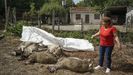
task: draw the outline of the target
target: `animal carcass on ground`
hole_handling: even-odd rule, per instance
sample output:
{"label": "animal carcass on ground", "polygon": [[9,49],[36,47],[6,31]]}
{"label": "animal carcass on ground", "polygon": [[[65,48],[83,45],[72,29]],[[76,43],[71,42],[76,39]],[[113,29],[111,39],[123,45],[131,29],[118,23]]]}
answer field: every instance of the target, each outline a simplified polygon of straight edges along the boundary
{"label": "animal carcass on ground", "polygon": [[66,57],[59,59],[60,60],[56,63],[58,64],[50,65],[46,68],[51,72],[53,72],[59,69],[66,69],[77,72],[86,72],[90,71],[90,72],[94,69],[92,68],[93,64],[93,60],[89,59],[81,59],[74,57]]}
{"label": "animal carcass on ground", "polygon": [[37,51],[46,50],[46,46],[42,45],[39,45],[42,43],[37,43],[27,42],[23,42],[18,45],[20,46],[17,46],[17,47],[11,54],[16,56],[19,55],[23,58],[27,58],[28,56],[32,54],[33,51]]}
{"label": "animal carcass on ground", "polygon": [[47,51],[37,52],[35,52],[31,54],[26,62],[26,64],[35,63],[39,63],[48,64],[52,64],[57,63],[58,59],[63,55],[62,49],[58,46],[52,45],[54,46],[49,46]]}

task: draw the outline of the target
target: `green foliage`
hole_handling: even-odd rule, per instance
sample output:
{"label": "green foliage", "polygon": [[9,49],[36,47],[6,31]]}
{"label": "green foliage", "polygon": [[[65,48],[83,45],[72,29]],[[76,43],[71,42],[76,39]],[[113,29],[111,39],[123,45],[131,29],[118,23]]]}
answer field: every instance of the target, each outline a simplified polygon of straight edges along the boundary
{"label": "green foliage", "polygon": [[3,8],[4,10],[4,0],[0,0],[0,11],[1,13]]}
{"label": "green foliage", "polygon": [[66,0],[66,4],[68,8],[73,6],[74,4],[73,0]]}
{"label": "green foliage", "polygon": [[15,24],[9,24],[11,25],[7,27],[7,34],[12,34],[16,36],[21,36],[22,31],[22,27],[25,25],[26,25],[28,24],[24,21],[19,21]]}
{"label": "green foliage", "polygon": [[133,45],[133,32],[125,32],[121,33],[123,32],[118,32],[119,38],[120,36],[120,41],[124,43],[132,43]]}
{"label": "green foliage", "polygon": [[54,33],[55,36],[62,37],[67,38],[65,37],[70,38],[80,38],[80,32],[76,31],[78,32],[74,31],[76,32],[68,31],[62,31],[58,32],[58,31]]}
{"label": "green foliage", "polygon": [[66,0],[66,2],[67,8],[65,9],[62,5],[62,0],[50,0],[49,2],[44,4],[41,8],[40,11],[40,15],[46,14],[51,15],[53,11],[57,14],[61,15],[61,16],[65,14],[67,12],[69,12],[69,7],[73,6],[73,4],[74,4],[72,0]]}
{"label": "green foliage", "polygon": [[60,31],[55,31],[54,34],[56,37],[71,38],[76,38],[81,39],[85,39],[94,44],[95,45],[99,45],[99,38],[90,39],[92,38],[90,37],[98,31],[99,30],[90,30],[86,32],[84,32],[84,38],[81,38],[81,32],[77,31],[62,31],[58,32]]}
{"label": "green foliage", "polygon": [[30,11],[28,13],[29,16],[32,17],[36,15],[37,13],[35,6],[35,3],[31,3],[30,7]]}
{"label": "green foliage", "polygon": [[47,3],[43,5],[43,6],[40,10],[40,15],[46,14],[51,15],[54,11],[56,14],[60,14],[60,15],[65,13],[66,12],[64,8],[60,5],[57,3],[56,3],[50,2],[52,3]]}
{"label": "green foliage", "polygon": [[103,13],[104,9],[107,8],[111,6],[133,6],[133,1],[131,0],[82,0],[81,2],[76,5],[80,6],[91,7],[95,7],[97,10],[98,11],[101,13]]}
{"label": "green foliage", "polygon": [[[23,25],[27,25],[27,23],[22,21],[19,21],[15,24],[10,24],[12,25],[8,26],[6,35],[7,34],[11,34],[12,32],[12,34],[17,36],[21,36],[22,31],[22,27]],[[81,36],[81,32],[79,31],[56,31],[53,33],[56,37],[71,38],[79,38],[80,40]],[[95,45],[99,45],[99,37],[97,37],[93,39],[91,39],[91,36],[97,32],[99,30],[91,30],[87,31],[83,33],[84,35],[83,39],[85,39],[94,44]],[[122,32],[118,32],[118,35],[120,39],[120,41],[124,43],[129,43],[127,42],[133,43],[133,38],[132,40],[133,36],[133,32],[125,32],[127,33]],[[44,28],[44,30],[45,30],[50,33],[53,32],[49,29]]]}
{"label": "green foliage", "polygon": [[5,12],[5,4],[4,0],[0,0],[0,17],[2,21],[2,18],[5,18],[5,14],[4,16]]}
{"label": "green foliage", "polygon": [[79,2],[81,3],[77,3],[77,6],[80,7],[86,7],[86,3],[83,1]]}
{"label": "green foliage", "polygon": [[132,5],[133,1],[131,0],[108,0],[108,4],[114,6],[121,6],[119,5],[124,6],[128,6]]}

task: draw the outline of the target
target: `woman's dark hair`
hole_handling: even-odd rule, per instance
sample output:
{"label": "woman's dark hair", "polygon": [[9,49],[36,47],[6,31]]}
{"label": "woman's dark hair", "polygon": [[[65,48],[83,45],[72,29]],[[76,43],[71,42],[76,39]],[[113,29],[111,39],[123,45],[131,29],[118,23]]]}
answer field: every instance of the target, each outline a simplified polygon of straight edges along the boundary
{"label": "woman's dark hair", "polygon": [[111,23],[111,18],[109,17],[105,17],[101,20],[106,23]]}

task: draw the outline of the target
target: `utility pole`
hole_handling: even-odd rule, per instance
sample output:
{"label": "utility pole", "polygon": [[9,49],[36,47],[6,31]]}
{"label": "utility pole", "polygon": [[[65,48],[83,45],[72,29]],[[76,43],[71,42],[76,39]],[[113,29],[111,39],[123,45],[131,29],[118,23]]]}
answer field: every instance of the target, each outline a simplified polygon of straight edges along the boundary
{"label": "utility pole", "polygon": [[5,28],[4,32],[6,32],[8,21],[7,8],[7,0],[4,0],[5,6]]}

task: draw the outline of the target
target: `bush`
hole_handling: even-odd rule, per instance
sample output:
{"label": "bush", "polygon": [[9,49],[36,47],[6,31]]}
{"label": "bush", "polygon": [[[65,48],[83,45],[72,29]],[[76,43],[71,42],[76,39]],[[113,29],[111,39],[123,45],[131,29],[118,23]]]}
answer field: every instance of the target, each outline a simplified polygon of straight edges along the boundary
{"label": "bush", "polygon": [[[60,31],[55,31],[54,34],[56,37],[70,38],[79,38],[80,40],[81,36],[81,33],[78,31],[62,31],[58,32]],[[84,38],[82,39],[85,39],[94,44],[95,45],[99,45],[99,38],[90,39],[92,38],[90,37],[98,31],[99,30],[90,30],[86,32],[84,32]]]}
{"label": "bush", "polygon": [[133,45],[133,32],[119,32],[118,34],[120,38],[120,41],[124,43],[132,43]]}
{"label": "bush", "polygon": [[22,31],[22,27],[25,25],[27,25],[27,22],[23,21],[19,21],[15,24],[10,23],[8,27],[7,28],[7,33],[5,34],[11,34],[17,36],[21,36]]}

